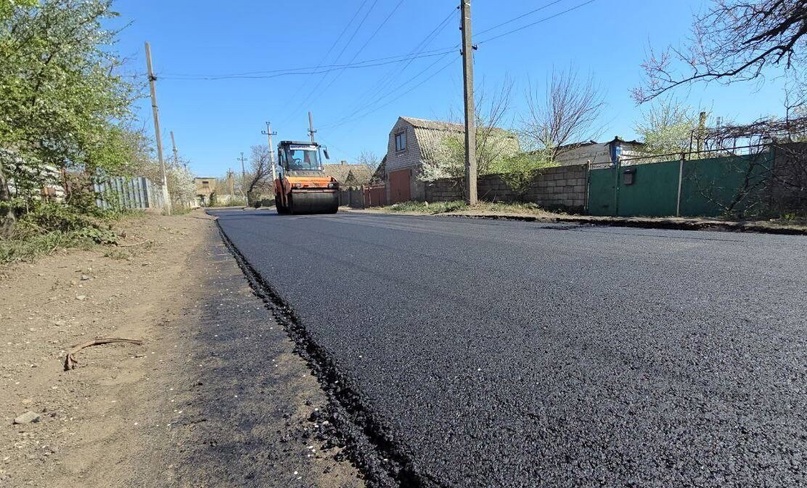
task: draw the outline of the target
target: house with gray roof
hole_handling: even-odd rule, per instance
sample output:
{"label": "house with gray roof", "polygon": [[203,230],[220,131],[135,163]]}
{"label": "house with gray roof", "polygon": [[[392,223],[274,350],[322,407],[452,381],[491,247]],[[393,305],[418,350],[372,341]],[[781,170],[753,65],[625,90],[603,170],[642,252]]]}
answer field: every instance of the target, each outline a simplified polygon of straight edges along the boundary
{"label": "house with gray roof", "polygon": [[603,143],[592,141],[574,143],[558,147],[555,162],[561,166],[571,166],[590,163],[593,169],[608,167],[613,164],[619,159],[636,157],[642,154],[644,144],[636,140],[626,141],[617,136],[613,140]]}
{"label": "house with gray roof", "polygon": [[344,187],[357,187],[370,184],[375,168],[365,164],[348,164],[345,160],[337,164],[323,164],[323,170],[326,175],[334,178]]}
{"label": "house with gray roof", "polygon": [[[424,162],[433,158],[448,137],[464,137],[465,130],[463,125],[446,122],[421,119],[410,117],[399,117],[389,134],[388,148],[382,164],[384,180],[387,190],[387,200],[390,204],[413,200],[424,201],[426,184],[418,178]],[[508,152],[518,152],[518,142],[515,135],[497,128],[493,130],[496,138],[507,142]]]}

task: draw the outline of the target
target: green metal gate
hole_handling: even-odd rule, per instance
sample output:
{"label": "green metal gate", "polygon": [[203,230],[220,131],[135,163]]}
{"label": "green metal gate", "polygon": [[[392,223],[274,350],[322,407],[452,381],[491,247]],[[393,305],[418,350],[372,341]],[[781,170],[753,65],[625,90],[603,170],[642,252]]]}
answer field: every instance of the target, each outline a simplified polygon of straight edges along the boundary
{"label": "green metal gate", "polygon": [[771,151],[756,154],[683,161],[671,161],[617,166],[603,169],[592,169],[589,174],[589,214],[603,216],[637,216],[658,217],[678,215],[692,217],[697,216],[714,217],[724,214],[730,207],[734,212],[759,205],[764,197],[765,180],[770,172],[773,156]]}

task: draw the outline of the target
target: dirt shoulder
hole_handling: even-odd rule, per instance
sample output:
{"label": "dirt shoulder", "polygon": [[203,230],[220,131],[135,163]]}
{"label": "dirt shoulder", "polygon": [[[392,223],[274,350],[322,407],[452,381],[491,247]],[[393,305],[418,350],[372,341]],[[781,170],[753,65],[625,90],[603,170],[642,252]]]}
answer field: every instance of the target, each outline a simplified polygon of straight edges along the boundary
{"label": "dirt shoulder", "polygon": [[[214,220],[199,211],[183,217],[147,217],[130,219],[119,225],[126,234],[122,247],[60,252],[33,263],[0,269],[0,347],[3,353],[0,441],[0,486],[362,486],[356,469],[341,460],[340,448],[319,414],[327,408],[327,399],[304,361],[293,353],[294,344],[251,291],[238,266],[221,242]],[[98,337],[118,337],[142,340],[144,344],[110,344],[87,348],[76,354],[78,368],[64,372],[63,362],[69,347]]]}

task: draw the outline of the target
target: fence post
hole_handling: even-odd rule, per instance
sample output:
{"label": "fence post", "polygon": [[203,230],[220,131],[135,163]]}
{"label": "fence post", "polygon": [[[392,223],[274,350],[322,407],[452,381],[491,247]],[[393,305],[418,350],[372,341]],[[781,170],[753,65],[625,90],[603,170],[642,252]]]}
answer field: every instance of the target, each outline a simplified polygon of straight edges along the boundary
{"label": "fence post", "polygon": [[586,186],[584,198],[584,209],[583,207],[584,214],[589,214],[590,191],[591,189],[591,167],[592,163],[589,159],[586,164],[586,178],[585,176]]}
{"label": "fence post", "polygon": [[677,192],[676,216],[680,217],[681,198],[682,192],[682,186],[683,170],[685,155],[686,154],[682,153],[679,163],[679,176]]}

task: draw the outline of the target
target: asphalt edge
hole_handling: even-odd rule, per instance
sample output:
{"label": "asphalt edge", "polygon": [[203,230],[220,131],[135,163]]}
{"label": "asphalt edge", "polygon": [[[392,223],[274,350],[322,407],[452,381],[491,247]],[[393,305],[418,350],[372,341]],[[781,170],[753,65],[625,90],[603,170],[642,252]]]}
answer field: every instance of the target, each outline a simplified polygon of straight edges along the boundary
{"label": "asphalt edge", "polygon": [[348,213],[366,213],[386,215],[400,215],[461,218],[471,219],[503,220],[555,224],[574,224],[607,227],[619,227],[668,230],[701,231],[714,231],[767,234],[778,235],[796,235],[807,236],[807,228],[780,226],[767,226],[751,223],[708,220],[684,220],[582,216],[558,216],[548,217],[532,215],[506,214],[441,213],[389,212],[349,209]]}
{"label": "asphalt edge", "polygon": [[216,223],[222,240],[243,273],[256,296],[261,299],[296,345],[295,350],[306,362],[319,382],[328,399],[329,419],[344,443],[344,452],[363,475],[368,486],[386,487],[401,486],[431,486],[430,480],[418,474],[409,455],[396,447],[386,429],[364,406],[363,396],[347,377],[343,375],[326,350],[314,340],[297,317],[293,309],[263,277],[252,267],[223,230],[217,219]]}
{"label": "asphalt edge", "polygon": [[642,220],[577,217],[553,217],[549,218],[536,216],[502,215],[445,214],[444,214],[442,215],[461,218],[478,218],[496,220],[509,220],[545,223],[563,223],[585,225],[669,230],[704,231],[715,231],[768,234],[779,235],[807,235],[807,229],[787,227],[769,227],[738,222],[703,221],[687,220],[682,221],[668,220]]}

